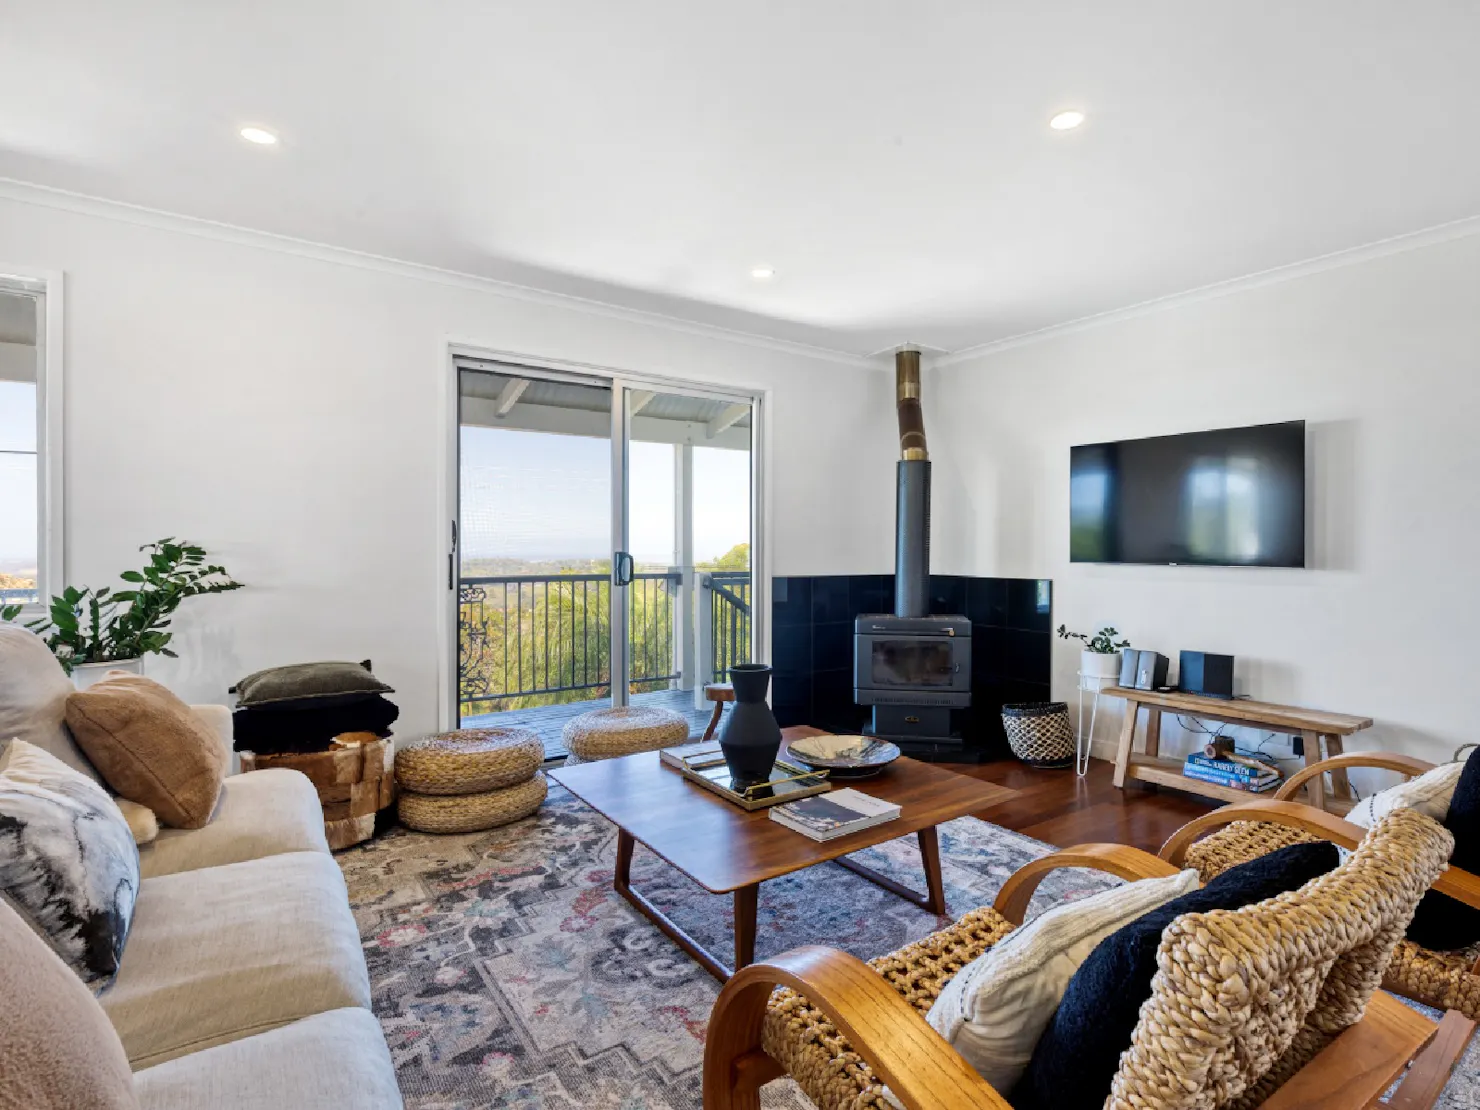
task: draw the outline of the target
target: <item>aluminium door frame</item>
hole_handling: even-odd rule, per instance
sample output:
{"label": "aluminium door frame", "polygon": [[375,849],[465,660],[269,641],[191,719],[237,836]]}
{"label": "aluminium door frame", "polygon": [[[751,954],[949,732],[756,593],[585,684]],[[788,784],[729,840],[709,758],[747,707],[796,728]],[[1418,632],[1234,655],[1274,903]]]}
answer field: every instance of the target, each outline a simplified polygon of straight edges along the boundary
{"label": "aluminium door frame", "polygon": [[[438,496],[437,555],[438,621],[438,725],[443,731],[455,727],[460,713],[458,682],[459,639],[458,612],[460,481],[460,370],[484,368],[491,371],[516,368],[546,379],[602,386],[612,390],[612,551],[625,550],[627,510],[627,390],[648,390],[751,405],[751,657],[769,661],[771,648],[770,606],[772,562],[769,540],[772,504],[769,423],[771,389],[757,385],[724,385],[496,349],[474,342],[443,338],[439,345],[446,447]],[[612,586],[612,668],[616,676],[619,657],[625,674],[628,651],[626,587]],[[628,686],[612,681],[612,705],[628,704]],[[448,567],[446,579],[439,568]],[[623,589],[619,605],[617,591]]]}

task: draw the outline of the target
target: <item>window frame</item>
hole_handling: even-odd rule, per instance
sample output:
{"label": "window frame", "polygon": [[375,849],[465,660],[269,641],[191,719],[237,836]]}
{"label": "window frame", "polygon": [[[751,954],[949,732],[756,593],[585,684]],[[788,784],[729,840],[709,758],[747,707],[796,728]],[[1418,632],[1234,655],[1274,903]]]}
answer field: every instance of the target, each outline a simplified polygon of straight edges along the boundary
{"label": "window frame", "polygon": [[36,439],[38,532],[37,575],[38,602],[23,608],[20,621],[31,620],[48,612],[51,596],[61,591],[65,582],[64,446],[63,279],[61,272],[30,270],[0,264],[0,293],[40,298],[43,309],[37,331],[37,435]]}

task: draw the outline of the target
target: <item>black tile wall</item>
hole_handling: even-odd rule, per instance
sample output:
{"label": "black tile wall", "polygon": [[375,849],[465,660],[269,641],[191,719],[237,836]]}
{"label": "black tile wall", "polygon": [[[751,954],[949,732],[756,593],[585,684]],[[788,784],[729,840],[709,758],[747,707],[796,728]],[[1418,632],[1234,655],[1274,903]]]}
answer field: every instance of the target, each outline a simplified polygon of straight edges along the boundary
{"label": "black tile wall", "polygon": [[[894,581],[892,574],[777,578],[773,585],[773,708],[782,727],[805,724],[836,731],[858,731],[870,714],[853,702],[853,620],[860,614],[893,611]],[[931,612],[968,615],[973,625],[973,706],[957,713],[955,723],[968,743],[990,757],[1008,753],[999,713],[1003,703],[1049,700],[1052,592],[1050,581],[936,575],[930,579]]]}

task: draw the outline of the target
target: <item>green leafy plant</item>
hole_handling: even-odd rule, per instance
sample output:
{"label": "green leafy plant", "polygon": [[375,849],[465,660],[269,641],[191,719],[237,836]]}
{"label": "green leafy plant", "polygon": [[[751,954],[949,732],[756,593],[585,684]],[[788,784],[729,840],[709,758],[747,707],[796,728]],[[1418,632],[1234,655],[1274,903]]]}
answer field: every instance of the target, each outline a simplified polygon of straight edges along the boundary
{"label": "green leafy plant", "polygon": [[1115,637],[1121,634],[1112,627],[1104,627],[1092,636],[1067,630],[1066,626],[1061,624],[1057,630],[1057,636],[1067,640],[1078,640],[1083,642],[1087,651],[1098,654],[1112,654],[1121,649],[1130,646],[1130,640],[1115,641]]}
{"label": "green leafy plant", "polygon": [[[128,586],[119,590],[67,587],[61,594],[52,597],[48,616],[25,624],[43,638],[69,674],[77,664],[129,660],[156,653],[175,658],[171,648],[170,618],[186,598],[242,588],[221,566],[207,564],[205,549],[187,542],[168,538],[140,547],[149,557],[143,568],[124,572],[119,576]],[[0,619],[15,620],[23,607],[15,605],[0,608]]]}

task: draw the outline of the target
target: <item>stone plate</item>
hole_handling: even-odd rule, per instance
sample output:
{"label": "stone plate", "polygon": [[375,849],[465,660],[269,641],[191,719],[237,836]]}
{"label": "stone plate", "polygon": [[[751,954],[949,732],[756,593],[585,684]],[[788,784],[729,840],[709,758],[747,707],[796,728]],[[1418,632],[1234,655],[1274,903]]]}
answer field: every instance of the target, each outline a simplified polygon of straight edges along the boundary
{"label": "stone plate", "polygon": [[900,750],[895,744],[872,737],[857,735],[825,735],[801,738],[788,744],[788,752],[795,759],[813,768],[829,770],[832,780],[864,778],[877,774],[886,766],[900,756]]}

